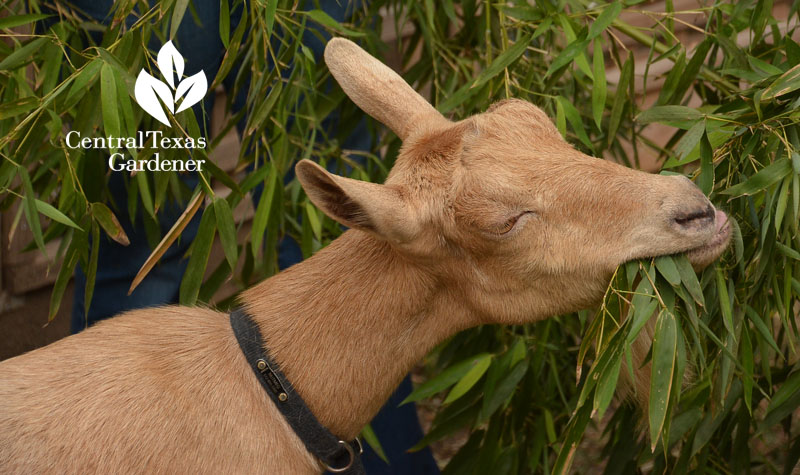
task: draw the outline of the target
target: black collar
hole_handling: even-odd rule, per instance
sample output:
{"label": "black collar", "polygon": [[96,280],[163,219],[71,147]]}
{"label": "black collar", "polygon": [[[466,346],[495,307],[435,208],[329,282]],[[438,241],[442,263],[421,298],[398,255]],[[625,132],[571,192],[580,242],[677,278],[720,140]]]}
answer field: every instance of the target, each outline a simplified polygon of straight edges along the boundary
{"label": "black collar", "polygon": [[249,315],[238,307],[230,313],[231,326],[241,349],[260,383],[281,413],[308,450],[313,455],[331,472],[357,475],[366,474],[360,458],[361,444],[359,440],[347,442],[336,437],[319,422],[265,350],[261,333],[257,325]]}

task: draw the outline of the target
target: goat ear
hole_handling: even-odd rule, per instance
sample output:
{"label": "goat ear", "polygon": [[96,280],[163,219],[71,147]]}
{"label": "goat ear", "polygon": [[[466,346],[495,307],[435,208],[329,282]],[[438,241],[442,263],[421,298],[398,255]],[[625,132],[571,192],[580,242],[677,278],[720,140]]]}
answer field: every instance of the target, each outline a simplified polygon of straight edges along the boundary
{"label": "goat ear", "polygon": [[450,123],[436,109],[410,87],[399,75],[351,41],[343,38],[334,38],[327,43],[324,54],[325,61],[331,72],[346,94],[364,111],[387,126],[404,140],[416,130]]}
{"label": "goat ear", "polygon": [[327,215],[341,224],[351,228],[373,233],[387,240],[398,243],[408,242],[416,235],[417,225],[412,216],[411,209],[399,188],[388,185],[383,185],[361,181],[334,175],[315,163],[305,159],[298,162],[295,168],[296,175],[311,201]]}

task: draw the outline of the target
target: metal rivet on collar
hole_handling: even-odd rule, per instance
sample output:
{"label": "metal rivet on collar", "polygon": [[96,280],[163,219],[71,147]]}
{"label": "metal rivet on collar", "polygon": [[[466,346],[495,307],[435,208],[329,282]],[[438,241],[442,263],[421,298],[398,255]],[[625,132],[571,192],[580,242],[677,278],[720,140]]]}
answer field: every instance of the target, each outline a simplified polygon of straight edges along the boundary
{"label": "metal rivet on collar", "polygon": [[281,402],[283,402],[287,400],[288,399],[288,395],[285,393],[280,393],[278,397]]}
{"label": "metal rivet on collar", "polygon": [[258,369],[263,371],[264,370],[267,368],[267,363],[263,359],[259,359],[257,362],[257,367]]}

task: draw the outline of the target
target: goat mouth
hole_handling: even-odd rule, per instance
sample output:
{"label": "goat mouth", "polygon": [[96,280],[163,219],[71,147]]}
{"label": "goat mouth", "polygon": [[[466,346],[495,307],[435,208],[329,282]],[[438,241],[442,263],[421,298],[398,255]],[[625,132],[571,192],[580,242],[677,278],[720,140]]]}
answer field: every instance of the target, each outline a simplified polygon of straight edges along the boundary
{"label": "goat mouth", "polygon": [[732,232],[732,227],[729,219],[725,212],[716,209],[715,214],[715,232],[711,239],[700,246],[687,250],[686,254],[690,262],[697,268],[701,268],[706,266],[718,258],[721,253],[726,249],[729,243]]}

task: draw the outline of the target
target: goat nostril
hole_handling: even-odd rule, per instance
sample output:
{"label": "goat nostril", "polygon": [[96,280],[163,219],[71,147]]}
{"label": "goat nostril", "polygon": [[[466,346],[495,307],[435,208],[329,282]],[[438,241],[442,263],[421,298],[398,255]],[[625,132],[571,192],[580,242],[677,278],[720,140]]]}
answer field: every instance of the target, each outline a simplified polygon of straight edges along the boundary
{"label": "goat nostril", "polygon": [[680,213],[675,216],[674,221],[681,226],[688,226],[698,224],[713,223],[716,214],[715,209],[711,206],[709,206],[704,209],[688,213]]}

